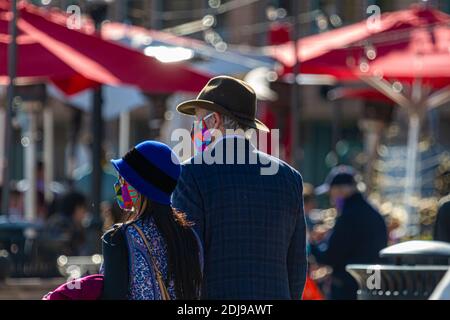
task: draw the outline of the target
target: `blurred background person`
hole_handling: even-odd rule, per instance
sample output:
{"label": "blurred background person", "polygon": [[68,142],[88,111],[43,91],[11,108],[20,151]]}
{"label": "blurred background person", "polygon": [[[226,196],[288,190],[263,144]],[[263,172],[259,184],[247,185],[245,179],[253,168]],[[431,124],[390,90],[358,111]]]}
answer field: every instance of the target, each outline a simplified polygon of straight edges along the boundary
{"label": "blurred background person", "polygon": [[443,196],[439,202],[439,207],[436,218],[434,229],[434,240],[448,242],[450,242],[450,171],[446,171],[441,175],[440,182],[441,180],[443,185],[441,188],[441,192]]}
{"label": "blurred background person", "polygon": [[17,183],[13,182],[10,190],[9,209],[8,215],[11,220],[22,220],[24,216],[24,195],[22,191],[17,187]]}
{"label": "blurred background person", "polygon": [[317,222],[312,217],[314,211],[317,211],[317,205],[314,186],[309,183],[304,183],[303,188],[303,200],[307,234],[307,248],[306,248],[308,256],[308,271],[304,289],[302,297],[302,300],[323,300],[324,297],[321,291],[320,283],[316,283],[313,279],[313,275],[320,267],[316,262],[314,258],[310,253],[309,238],[309,234],[314,230],[314,226]]}
{"label": "blurred background person", "polygon": [[45,195],[44,192],[38,191],[37,194],[37,213],[36,217],[35,222],[39,224],[45,224],[48,218],[49,212],[48,204],[47,203],[45,199]]}
{"label": "blurred background person", "polygon": [[103,231],[105,232],[115,225],[115,224],[123,222],[123,215],[122,211],[118,205],[117,202],[111,203],[107,202],[103,202],[102,204],[101,202],[101,211],[103,223]]}
{"label": "blurred background person", "polygon": [[385,221],[378,211],[371,206],[357,188],[354,169],[347,166],[339,166],[331,170],[327,177],[325,183],[316,189],[317,194],[329,193],[331,203],[336,209],[338,213],[335,225],[326,238],[320,243],[322,235],[311,232],[311,251],[317,262],[332,267],[331,285],[329,298],[335,300],[349,300],[356,299],[356,294],[358,287],[357,283],[350,274],[346,272],[345,267],[349,264],[372,264],[380,262],[379,251],[387,246],[387,231]]}
{"label": "blurred background person", "polygon": [[37,162],[36,169],[36,175],[37,191],[43,193],[45,192],[45,169],[43,161],[42,162],[41,160]]}
{"label": "blurred background person", "polygon": [[[37,211],[36,222],[42,224],[46,223],[46,221],[49,217],[52,203],[47,203],[45,195],[46,190],[45,181],[45,167],[43,161],[39,160],[37,164],[36,171],[37,195]],[[54,190],[52,191],[55,197]],[[51,182],[54,183],[56,182]]]}
{"label": "blurred background person", "polygon": [[311,217],[312,212],[317,208],[317,204],[315,194],[314,187],[312,184],[308,183],[304,183],[303,191],[304,205],[305,221],[306,219],[307,230],[310,231],[313,229],[314,223],[313,219]]}
{"label": "blurred background person", "polygon": [[70,191],[63,196],[59,201],[56,211],[49,219],[46,227],[49,234],[55,237],[64,238],[68,244],[64,253],[66,255],[86,255],[86,220],[88,217],[87,203],[84,195],[75,191]]}
{"label": "blurred background person", "polygon": [[440,202],[440,206],[437,215],[434,232],[434,240],[441,241],[450,242],[450,196],[444,198]]}
{"label": "blurred background person", "polygon": [[[110,204],[114,202],[114,191],[110,186],[116,182],[117,178],[113,168],[110,164],[106,159],[107,156],[104,148],[102,148],[101,158],[102,174],[101,202],[109,202]],[[86,163],[86,164],[76,169],[74,175],[74,186],[77,192],[81,193],[91,202],[92,170],[91,163]]]}

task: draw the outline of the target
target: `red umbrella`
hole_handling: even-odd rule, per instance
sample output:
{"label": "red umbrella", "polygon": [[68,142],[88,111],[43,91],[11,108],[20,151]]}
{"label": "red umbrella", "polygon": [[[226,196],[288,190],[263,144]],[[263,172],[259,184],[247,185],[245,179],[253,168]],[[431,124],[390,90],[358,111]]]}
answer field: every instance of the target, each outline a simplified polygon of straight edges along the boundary
{"label": "red umbrella", "polygon": [[[7,83],[11,77],[16,83],[53,81],[65,94],[73,94],[99,84],[120,85],[124,84],[136,86],[149,93],[171,93],[177,91],[198,92],[210,77],[181,64],[164,64],[139,52],[103,39],[98,34],[90,34],[83,30],[69,29],[66,25],[67,18],[60,12],[53,12],[33,6],[23,1],[18,6],[18,15],[14,14],[16,1],[1,1],[0,6],[0,79]],[[101,178],[100,156],[102,131],[101,118],[101,94],[94,96],[93,127],[93,193],[94,211],[99,211]],[[7,125],[5,131],[6,166],[3,167],[3,184],[9,186],[9,172],[7,165],[10,160],[10,119],[13,100],[14,87],[10,85],[8,91]],[[9,190],[6,186],[3,191],[2,209],[7,211]],[[17,30],[17,38],[9,34],[10,30]],[[15,51],[14,43],[18,43]],[[17,23],[13,23],[17,17]]]}
{"label": "red umbrella", "polygon": [[329,91],[328,96],[330,100],[347,99],[356,99],[368,101],[381,102],[392,105],[396,103],[394,101],[382,93],[372,88],[356,88],[340,87]]}
{"label": "red umbrella", "polygon": [[[272,47],[268,49],[285,67],[284,73],[290,73],[297,59],[301,60],[301,73],[327,74],[332,75],[341,80],[362,80],[408,111],[409,119],[408,148],[408,160],[406,164],[406,178],[404,203],[411,213],[412,194],[421,192],[415,190],[416,168],[420,122],[427,110],[440,106],[450,100],[450,16],[444,13],[426,6],[415,6],[407,10],[385,13],[378,19],[372,19],[320,34],[301,39],[296,43],[298,56],[295,52],[293,43]],[[413,230],[418,218],[416,214],[410,222]]]}
{"label": "red umbrella", "polygon": [[[19,6],[18,32],[18,60],[17,73],[18,81],[41,81],[48,78],[67,94],[75,93],[99,83],[114,85],[128,84],[140,87],[143,91],[155,93],[167,93],[177,91],[198,92],[208,80],[209,76],[192,70],[187,66],[179,64],[164,64],[139,52],[103,39],[97,35],[67,28],[61,21],[62,14],[51,12],[22,2]],[[10,5],[7,1],[0,5],[0,77],[7,81],[7,45],[9,40],[8,29],[8,23],[11,18]]]}
{"label": "red umbrella", "polygon": [[[411,9],[383,14],[377,23],[369,21],[365,21],[320,34],[307,37],[298,41],[298,58],[301,62],[301,73],[320,73],[331,74],[342,80],[354,80],[361,76],[382,76],[386,79],[410,81],[419,77],[425,82],[441,85],[448,84],[450,76],[450,16],[442,12],[426,7],[412,5]],[[272,47],[268,50],[285,66],[285,72],[290,72],[295,62],[292,43]]]}

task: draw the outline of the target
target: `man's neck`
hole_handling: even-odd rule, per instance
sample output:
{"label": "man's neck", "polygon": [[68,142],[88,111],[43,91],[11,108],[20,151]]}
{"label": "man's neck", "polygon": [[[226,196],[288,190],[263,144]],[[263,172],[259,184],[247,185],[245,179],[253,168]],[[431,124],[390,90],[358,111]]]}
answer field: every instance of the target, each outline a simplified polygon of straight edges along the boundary
{"label": "man's neck", "polygon": [[227,134],[227,133],[221,130],[221,136],[219,137],[213,141],[213,145],[214,145],[221,141],[225,139],[231,139],[235,138],[242,139],[247,139],[244,134],[238,133],[240,132],[230,133]]}

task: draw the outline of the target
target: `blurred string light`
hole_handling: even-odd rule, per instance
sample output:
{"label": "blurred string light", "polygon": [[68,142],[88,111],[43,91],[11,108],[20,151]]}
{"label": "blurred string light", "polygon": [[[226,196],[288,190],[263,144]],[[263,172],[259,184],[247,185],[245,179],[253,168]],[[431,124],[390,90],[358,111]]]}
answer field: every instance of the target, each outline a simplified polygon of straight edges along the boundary
{"label": "blurred string light", "polygon": [[191,59],[195,56],[193,50],[181,47],[154,46],[149,46],[144,49],[144,54],[155,58],[160,61],[164,63],[171,63],[183,61]]}
{"label": "blurred string light", "polygon": [[339,161],[337,154],[332,150],[326,155],[325,159],[325,163],[328,168],[330,168],[334,167],[338,165],[338,161]]}
{"label": "blurred string light", "polygon": [[370,60],[372,60],[376,59],[377,55],[376,49],[373,45],[369,44],[367,45],[366,45],[364,49],[365,49],[365,53],[366,57]]}
{"label": "blurred string light", "polygon": [[[372,45],[377,44],[389,45],[387,44],[393,45],[407,42],[411,38],[411,34],[417,31],[416,25],[411,27],[406,27],[400,30],[394,29],[396,30],[385,31],[379,32],[381,33],[371,35],[370,41]],[[348,49],[364,47],[367,43],[367,39],[365,39],[360,41],[356,41],[353,43],[346,46],[345,48]],[[437,23],[429,24],[425,28],[430,30],[436,27],[449,26],[446,24],[441,23]]]}
{"label": "blurred string light", "polygon": [[220,52],[224,52],[227,50],[228,46],[223,39],[220,34],[212,29],[209,29],[204,32],[204,37],[205,41],[213,46],[216,50]]}
{"label": "blurred string light", "polygon": [[399,93],[403,91],[403,86],[401,82],[397,81],[396,81],[392,84],[392,88],[394,92]]}
{"label": "blurred string light", "polygon": [[347,155],[350,149],[350,145],[349,145],[348,141],[344,140],[341,140],[336,143],[336,150],[339,156],[343,157]]}
{"label": "blurred string light", "polygon": [[[247,25],[239,25],[239,28],[229,29],[223,32],[226,35],[234,34],[238,34],[242,36],[256,35],[262,33],[267,33],[268,29],[273,23],[274,21],[270,20],[270,21],[261,22]],[[310,23],[314,21],[317,14],[321,12],[320,10],[314,10],[309,12],[300,14],[298,17],[297,25],[301,25]],[[287,17],[283,20],[292,24],[292,17]]]}
{"label": "blurred string light", "polygon": [[277,72],[273,71],[270,71],[266,73],[266,75],[267,81],[272,82],[274,82],[278,80],[278,76]]}
{"label": "blurred string light", "polygon": [[341,18],[338,14],[332,14],[329,19],[332,26],[336,28],[341,27],[343,23],[343,22]]}
{"label": "blurred string light", "polygon": [[91,257],[91,261],[95,264],[101,264],[103,261],[103,257],[99,254],[95,254]]}
{"label": "blurred string light", "polygon": [[318,14],[315,19],[317,25],[320,31],[324,31],[328,29],[328,21],[325,15],[323,14]]}
{"label": "blurred string light", "polygon": [[25,148],[30,146],[30,139],[27,135],[26,137],[22,137],[21,139],[21,143],[24,148],[25,146]]}
{"label": "blurred string light", "polygon": [[164,114],[164,118],[166,121],[170,121],[173,120],[174,116],[174,113],[173,112],[169,110],[170,111],[166,111]]}
{"label": "blurred string light", "polygon": [[60,256],[59,256],[57,260],[57,264],[62,267],[63,266],[64,266],[68,263],[68,259],[67,256],[63,255],[62,255]]}
{"label": "blurred string light", "polygon": [[215,47],[217,51],[221,52],[225,52],[227,50],[228,46],[224,41],[222,41],[218,43],[217,44]]}
{"label": "blurred string light", "polygon": [[221,1],[219,0],[209,0],[208,3],[209,7],[215,9],[219,8],[221,4]]}
{"label": "blurred string light", "polygon": [[194,19],[200,19],[204,16],[209,14],[213,15],[217,15],[226,13],[252,4],[262,0],[233,0],[223,3],[219,0],[209,0],[207,9],[203,8],[199,9],[184,10],[168,11],[153,11],[158,15],[160,19],[165,20]]}
{"label": "blurred string light", "polygon": [[379,80],[383,79],[384,77],[384,73],[382,69],[377,69],[379,68],[375,69],[374,68],[373,75],[373,76]]}
{"label": "blurred string light", "polygon": [[205,15],[207,16],[203,17],[202,22],[203,26],[209,28],[214,26],[216,22],[216,18],[212,15]]}
{"label": "blurred string light", "polygon": [[67,267],[66,271],[68,275],[69,275],[72,280],[77,279],[81,277],[81,270],[80,266],[76,265],[71,265]]}
{"label": "blurred string light", "polygon": [[[147,46],[145,43],[152,45],[153,41],[160,41],[165,42],[167,39],[167,46],[170,47],[170,43],[171,36],[161,40],[158,38],[153,38],[145,31],[130,34],[126,33],[118,33],[114,40],[119,40],[123,38],[130,38],[134,48],[141,48],[144,50]],[[247,68],[252,69],[261,66],[261,61],[252,57],[239,54],[229,50],[220,55],[220,60],[241,65]],[[192,47],[195,47],[194,52],[194,58],[198,51],[201,56],[207,59],[212,58],[216,58],[217,49],[213,46],[205,44],[196,44]],[[222,38],[212,29],[205,30],[205,37],[208,39],[207,43],[213,42],[217,46],[219,50],[223,50],[224,45],[220,43]],[[239,50],[243,51],[250,50],[247,52],[255,52],[254,50],[259,52],[257,48],[249,49],[249,47],[240,47]],[[271,67],[272,65],[269,61],[266,66]],[[152,49],[146,50],[152,55]],[[177,35],[173,35],[174,39],[176,39]]]}
{"label": "blurred string light", "polygon": [[272,6],[268,6],[266,9],[266,16],[268,20],[273,21],[286,18],[287,14],[287,13],[286,9],[282,8],[276,8]]}
{"label": "blurred string light", "polygon": [[370,68],[369,63],[368,65],[367,59],[363,57],[363,59],[362,57],[359,65],[359,68],[361,72],[365,73],[369,72]]}
{"label": "blurred string light", "polygon": [[[161,30],[162,31],[175,34],[180,36],[187,35],[203,31],[215,25],[217,20],[217,14],[210,13],[206,15],[201,19],[185,23]],[[226,34],[234,34],[247,35],[263,33],[267,32],[268,28],[275,21],[268,18],[268,21],[245,25],[239,25],[239,28],[227,30]],[[299,14],[297,23],[298,25],[310,23],[315,21],[317,15],[322,13],[322,11],[318,9]],[[284,15],[285,9],[279,7],[277,17],[281,20],[283,16],[286,22],[293,23],[293,17]]]}

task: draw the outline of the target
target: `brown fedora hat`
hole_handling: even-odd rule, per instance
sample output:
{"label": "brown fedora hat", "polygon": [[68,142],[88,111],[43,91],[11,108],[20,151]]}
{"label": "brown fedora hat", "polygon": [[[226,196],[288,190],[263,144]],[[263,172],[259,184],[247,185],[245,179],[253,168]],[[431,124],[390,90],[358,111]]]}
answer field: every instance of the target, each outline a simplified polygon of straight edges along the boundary
{"label": "brown fedora hat", "polygon": [[249,127],[268,132],[270,131],[267,126],[263,124],[260,120],[256,119],[256,95],[253,89],[244,81],[228,76],[219,76],[211,79],[209,81],[199,94],[196,99],[183,102],[177,106],[177,111],[187,115],[195,115],[195,108],[197,107],[229,116],[236,121],[241,124]]}

